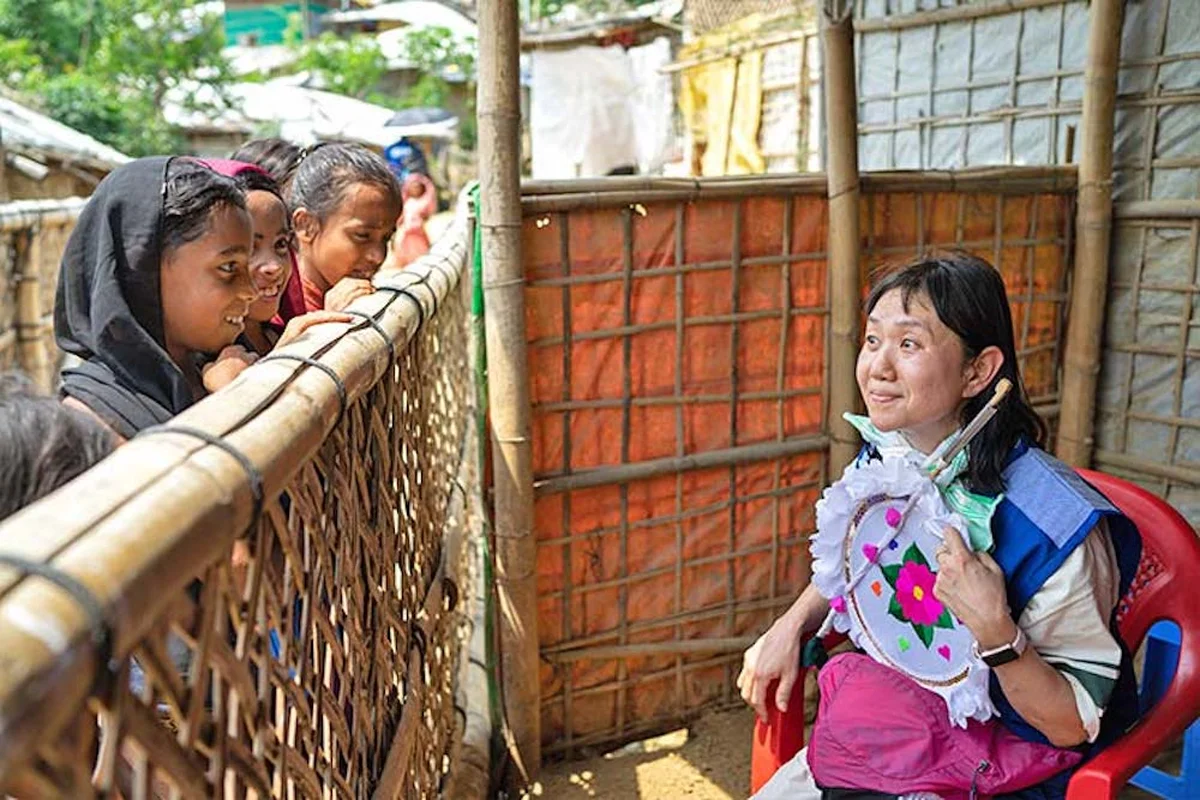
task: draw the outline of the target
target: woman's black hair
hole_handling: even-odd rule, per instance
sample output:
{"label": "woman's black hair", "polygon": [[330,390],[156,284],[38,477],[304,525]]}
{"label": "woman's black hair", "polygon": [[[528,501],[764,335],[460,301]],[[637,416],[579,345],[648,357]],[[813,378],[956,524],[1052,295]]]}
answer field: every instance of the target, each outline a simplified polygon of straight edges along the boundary
{"label": "woman's black hair", "polygon": [[237,149],[230,157],[233,160],[254,164],[266,171],[275,180],[282,194],[285,194],[296,169],[306,152],[301,147],[289,141],[279,138],[263,138],[249,141]]}
{"label": "woman's black hair", "polygon": [[211,212],[223,205],[246,210],[245,194],[233,180],[221,175],[199,162],[185,158],[174,158],[168,166],[163,190],[162,245],[164,253],[203,236],[209,228]]}
{"label": "woman's black hair", "polygon": [[289,206],[294,209],[305,208],[322,222],[328,219],[342,203],[347,192],[355,185],[366,184],[381,189],[398,210],[402,204],[401,186],[382,157],[363,146],[350,143],[326,143],[310,149],[301,161],[293,176],[289,191]]}
{"label": "woman's black hair", "polygon": [[1003,280],[999,272],[984,260],[965,253],[954,252],[926,256],[884,274],[874,284],[865,304],[868,315],[884,295],[898,289],[906,312],[914,294],[927,297],[939,319],[961,339],[967,359],[975,358],[987,347],[996,346],[1003,355],[1003,362],[989,386],[966,402],[962,410],[960,423],[964,425],[980,411],[991,397],[996,383],[1003,378],[1010,380],[1014,388],[999,406],[996,415],[973,440],[969,448],[967,479],[971,490],[995,494],[1004,491],[1003,472],[1015,445],[1023,440],[1029,445],[1044,448],[1047,437],[1047,427],[1030,403],[1020,376],[1010,308]]}
{"label": "woman's black hair", "polygon": [[115,445],[112,433],[99,422],[84,413],[62,405],[58,400],[38,394],[27,379],[16,373],[0,374],[0,453],[5,454],[0,460],[0,520],[5,518],[70,481],[111,453]]}

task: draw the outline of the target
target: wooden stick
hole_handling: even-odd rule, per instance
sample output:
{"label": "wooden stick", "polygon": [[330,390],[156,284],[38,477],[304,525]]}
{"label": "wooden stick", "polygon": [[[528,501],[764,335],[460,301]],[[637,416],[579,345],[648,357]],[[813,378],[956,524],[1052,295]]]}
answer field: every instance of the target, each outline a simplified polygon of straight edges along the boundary
{"label": "wooden stick", "polygon": [[543,654],[547,660],[560,663],[588,660],[621,659],[659,655],[667,655],[703,653],[740,652],[753,644],[757,637],[750,636],[695,639],[609,646],[584,647]]}
{"label": "wooden stick", "polygon": [[1147,200],[1113,203],[1113,219],[1132,220],[1191,220],[1200,218],[1200,200]]}
{"label": "wooden stick", "polygon": [[72,197],[72,198],[45,200],[20,200],[0,205],[0,231],[7,232],[35,227],[56,227],[74,223],[87,202],[85,198]]}
{"label": "wooden stick", "polygon": [[711,451],[680,457],[670,457],[576,472],[571,474],[537,481],[534,487],[538,496],[604,485],[642,480],[676,472],[730,466],[778,458],[785,458],[805,453],[818,452],[828,446],[829,440],[824,436],[809,436]]}
{"label": "wooden stick", "polygon": [[1170,465],[1121,453],[1104,450],[1097,450],[1094,455],[1095,462],[1101,466],[1118,468],[1193,486],[1200,486],[1200,468],[1181,465]]}
{"label": "wooden stick", "polygon": [[[522,213],[527,216],[566,211],[660,202],[695,202],[702,199],[795,194],[828,195],[828,177],[819,173],[806,173],[801,175],[709,178],[699,179],[616,177],[574,181],[526,181],[522,188]],[[959,171],[871,172],[861,176],[861,191],[866,194],[905,192],[955,192],[1000,194],[1065,193],[1073,191],[1076,185],[1076,168],[1069,166],[975,167]]]}
{"label": "wooden stick", "polygon": [[479,72],[478,95],[480,187],[480,215],[484,268],[485,331],[488,368],[488,399],[492,429],[496,556],[496,586],[499,597],[500,663],[505,713],[515,746],[514,756],[530,781],[537,776],[541,762],[536,573],[536,546],[534,537],[531,420],[525,312],[524,266],[521,260],[519,26],[516,4],[505,0],[482,0],[479,5]]}
{"label": "wooden stick", "polygon": [[49,392],[53,388],[50,372],[50,360],[46,351],[39,275],[43,249],[42,232],[36,225],[29,233],[28,238],[19,235],[16,250],[17,269],[16,314],[16,327],[19,345],[18,353],[20,367],[42,391]]}
{"label": "wooden stick", "polygon": [[830,440],[830,466],[836,473],[852,460],[859,446],[856,430],[841,417],[844,411],[856,411],[862,406],[855,376],[860,320],[860,293],[859,176],[857,154],[857,110],[851,4],[846,0],[827,0],[822,5],[821,35],[824,48],[825,112],[827,123],[826,147],[828,155],[827,191],[829,198],[829,260],[830,350],[826,373],[829,386],[829,413],[827,419]]}
{"label": "wooden stick", "polygon": [[1124,3],[1120,0],[1095,0],[1090,7],[1089,40],[1080,138],[1083,146],[1079,168],[1080,181],[1075,262],[1063,368],[1062,396],[1071,400],[1062,410],[1057,437],[1056,455],[1077,468],[1090,465],[1093,437],[1094,414],[1105,316],[1112,218],[1112,180],[1114,113]]}
{"label": "wooden stick", "polygon": [[946,23],[976,20],[998,15],[1063,4],[1063,0],[984,0],[982,2],[937,9],[857,20],[854,26],[855,32],[866,33],[885,31],[897,31],[915,27],[933,26]]}

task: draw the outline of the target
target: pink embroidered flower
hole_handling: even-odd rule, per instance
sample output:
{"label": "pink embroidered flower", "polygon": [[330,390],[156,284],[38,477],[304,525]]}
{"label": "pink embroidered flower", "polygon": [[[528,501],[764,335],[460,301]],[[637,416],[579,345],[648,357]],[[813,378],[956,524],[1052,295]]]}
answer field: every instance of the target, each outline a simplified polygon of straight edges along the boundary
{"label": "pink embroidered flower", "polygon": [[895,583],[896,597],[906,618],[916,625],[935,625],[943,611],[943,604],[935,598],[933,589],[936,577],[925,564],[909,561],[901,566]]}

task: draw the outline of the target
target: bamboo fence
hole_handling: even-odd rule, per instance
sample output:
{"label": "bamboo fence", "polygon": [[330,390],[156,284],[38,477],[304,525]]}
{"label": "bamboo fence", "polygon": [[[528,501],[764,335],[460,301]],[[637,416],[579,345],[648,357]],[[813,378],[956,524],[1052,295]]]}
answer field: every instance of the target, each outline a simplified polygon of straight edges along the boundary
{"label": "bamboo fence", "polygon": [[[742,650],[796,595],[807,577],[807,538],[814,528],[812,506],[830,479],[830,310],[833,303],[859,304],[863,282],[850,298],[836,296],[829,274],[827,178],[820,175],[691,181],[637,178],[526,184],[524,194],[525,305],[531,381],[543,752],[550,757],[627,741],[684,723],[706,710],[740,704],[734,682]],[[859,275],[936,248],[961,248],[985,257],[1000,269],[1008,287],[1028,391],[1046,415],[1056,414],[1073,230],[1074,169],[1002,169],[951,173],[867,174],[861,180]]]}
{"label": "bamboo fence", "polygon": [[464,623],[456,607],[472,589],[461,580],[468,496],[479,488],[462,477],[473,450],[464,270],[469,247],[469,224],[462,216],[433,252],[403,271],[378,276],[379,291],[355,303],[361,322],[319,327],[157,431],[143,433],[76,481],[0,525],[6,567],[0,568],[0,790],[21,797],[76,797],[94,792],[117,797],[428,797],[438,793],[462,716],[453,697]]}
{"label": "bamboo fence", "polygon": [[62,200],[17,201],[0,205],[0,371],[15,369],[22,371],[43,391],[50,391],[56,383],[60,356],[54,341],[52,314],[61,254],[85,201],[79,197]]}

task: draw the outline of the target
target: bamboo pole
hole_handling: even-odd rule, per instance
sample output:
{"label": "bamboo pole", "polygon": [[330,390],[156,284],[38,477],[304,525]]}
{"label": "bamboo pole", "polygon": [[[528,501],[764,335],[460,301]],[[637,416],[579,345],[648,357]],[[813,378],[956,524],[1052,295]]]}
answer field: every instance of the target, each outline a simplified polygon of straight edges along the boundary
{"label": "bamboo pole", "polygon": [[831,440],[830,469],[836,475],[852,460],[858,447],[858,437],[852,426],[842,418],[842,412],[857,410],[860,402],[855,376],[858,346],[860,296],[859,174],[857,156],[857,109],[851,0],[823,0],[821,34],[824,50],[825,116],[827,120],[827,139],[829,215],[829,258],[830,342],[827,378],[829,389],[829,407],[826,412]]}
{"label": "bamboo pole", "polygon": [[488,401],[492,427],[496,569],[501,650],[500,665],[505,714],[519,766],[523,766],[528,780],[534,779],[540,767],[539,666],[537,644],[536,545],[533,536],[533,499],[531,421],[521,246],[519,65],[518,16],[515,4],[501,0],[484,0],[479,7],[479,72],[478,93],[480,197],[479,220],[484,261],[485,332],[488,369]]}
{"label": "bamboo pole", "polygon": [[1192,220],[1200,218],[1200,200],[1189,199],[1179,200],[1148,200],[1128,201],[1113,204],[1113,219],[1148,220]]}
{"label": "bamboo pole", "polygon": [[50,361],[45,345],[39,274],[43,250],[42,232],[35,226],[29,233],[28,242],[19,242],[16,250],[17,262],[16,327],[18,334],[18,354],[20,367],[39,389],[47,392],[51,391]]}
{"label": "bamboo pole", "polygon": [[1055,453],[1072,466],[1088,466],[1091,460],[1095,406],[1104,325],[1113,209],[1112,190],[1114,114],[1123,12],[1123,0],[1095,0],[1090,7],[1089,37],[1080,136],[1082,150],[1079,167],[1079,198],[1076,225],[1077,239],[1065,351],[1062,396],[1072,400],[1062,409]]}
{"label": "bamboo pole", "polygon": [[[523,214],[530,216],[559,212],[665,202],[694,202],[702,200],[755,196],[822,195],[828,191],[828,177],[819,173],[807,173],[801,175],[709,178],[687,181],[676,179],[639,179],[608,178],[574,181],[532,181],[524,183],[521,202]],[[957,171],[907,171],[868,173],[860,176],[860,192],[867,194],[906,192],[955,192],[1006,195],[1037,193],[1065,193],[1076,189],[1076,174],[1074,166],[1049,166],[1021,167],[1003,166],[973,168]]]}
{"label": "bamboo pole", "polygon": [[537,482],[535,488],[538,496],[616,483],[624,483],[688,471],[731,466],[794,456],[824,450],[829,440],[823,436],[808,436],[781,441],[754,444],[678,457],[666,457],[642,462],[603,467],[545,479]]}
{"label": "bamboo pole", "polygon": [[974,21],[992,16],[1051,6],[1063,5],[1065,0],[984,0],[975,3],[897,15],[876,17],[857,21],[854,26],[855,31],[861,33],[884,31],[895,31],[916,27],[922,27],[955,22]]}

